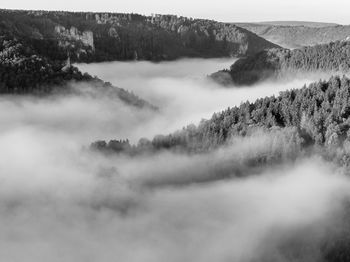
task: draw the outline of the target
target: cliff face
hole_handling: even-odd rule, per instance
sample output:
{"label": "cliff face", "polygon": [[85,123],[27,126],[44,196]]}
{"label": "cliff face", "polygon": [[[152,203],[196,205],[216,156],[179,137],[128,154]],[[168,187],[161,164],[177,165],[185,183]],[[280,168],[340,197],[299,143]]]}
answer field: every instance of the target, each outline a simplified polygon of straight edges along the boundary
{"label": "cliff face", "polygon": [[227,24],[209,20],[194,19],[169,15],[163,15],[143,16],[135,14],[101,13],[86,13],[0,10],[0,34],[9,34],[15,37],[24,39],[28,42],[40,53],[53,59],[65,59],[69,51],[72,55],[71,60],[89,62],[119,60],[132,60],[136,59],[147,60],[169,60],[184,57],[216,57],[243,56],[253,54],[262,50],[277,46],[244,29],[231,24]]}
{"label": "cliff face", "polygon": [[61,45],[65,46],[69,45],[69,42],[74,41],[78,41],[82,42],[85,46],[90,47],[94,50],[94,41],[93,32],[91,31],[86,31],[80,32],[77,28],[73,26],[68,29],[60,25],[56,25],[58,26],[55,26],[55,33],[56,33],[58,37],[62,39],[60,42]]}

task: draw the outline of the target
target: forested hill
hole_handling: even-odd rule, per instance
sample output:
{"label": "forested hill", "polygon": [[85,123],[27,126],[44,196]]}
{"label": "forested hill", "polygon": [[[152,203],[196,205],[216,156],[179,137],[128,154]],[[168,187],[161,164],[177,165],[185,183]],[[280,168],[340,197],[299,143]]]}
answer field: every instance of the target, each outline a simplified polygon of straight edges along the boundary
{"label": "forested hill", "polygon": [[92,88],[101,92],[120,99],[129,105],[140,107],[146,107],[155,109],[152,105],[123,89],[114,87],[109,83],[103,81],[86,73],[82,74],[78,69],[68,64],[63,63],[59,61],[53,61],[36,53],[31,46],[22,43],[15,39],[4,37],[0,37],[0,94],[30,94],[45,95],[55,93],[65,93],[77,90],[71,89],[73,83],[85,83],[85,88]]}
{"label": "forested hill", "polygon": [[266,39],[283,47],[288,48],[299,48],[303,46],[309,46],[328,43],[332,41],[336,41],[345,39],[350,36],[350,26],[337,25],[317,24],[312,24],[299,25],[295,24],[287,25],[279,25],[252,23],[238,23],[237,25],[255,33],[260,36]]}
{"label": "forested hill", "polygon": [[34,47],[36,52],[54,60],[65,60],[69,51],[72,61],[90,62],[120,60],[168,60],[183,57],[216,57],[241,56],[253,54],[267,48],[272,48],[277,46],[254,34],[235,25],[206,20],[194,19],[169,15],[156,15],[151,17],[134,14],[104,13],[31,11],[0,10],[0,35],[9,34],[21,41],[25,41]]}
{"label": "forested hill", "polygon": [[[144,184],[148,186],[160,185],[171,186],[204,183],[225,179],[259,174],[267,169],[269,174],[279,164],[308,159],[309,155],[316,155],[334,163],[334,173],[338,172],[337,166],[342,166],[344,171],[349,171],[350,155],[350,78],[333,77],[327,81],[314,83],[307,87],[283,92],[277,97],[273,96],[259,99],[252,103],[246,102],[237,107],[230,108],[214,115],[210,120],[204,121],[198,126],[192,125],[170,135],[158,135],[151,141],[142,138],[136,146],[131,146],[128,140],[97,141],[90,146],[93,150],[107,154],[127,154],[132,157],[136,154],[164,153],[164,151],[179,152],[191,152],[191,159],[197,167],[193,170],[186,165],[180,169],[184,174],[183,176],[170,176],[169,169],[162,170],[161,179],[145,179]],[[336,237],[328,235],[320,241],[306,242],[296,246],[293,238],[286,246],[286,257],[296,257],[295,261],[311,261],[342,262],[349,261],[350,257],[349,218],[349,209],[347,204],[344,218],[347,224],[338,224]],[[265,131],[256,134],[259,129]],[[207,161],[198,161],[198,157]],[[275,261],[279,261],[279,257]]]}
{"label": "forested hill", "polygon": [[212,75],[213,78],[219,82],[225,81],[224,84],[247,85],[255,84],[257,82],[271,78],[276,78],[286,76],[291,73],[318,72],[336,72],[347,73],[350,69],[350,41],[338,41],[331,43],[298,49],[291,50],[287,49],[275,49],[265,50],[246,58],[242,58],[237,61],[231,66],[230,70],[221,71]]}
{"label": "forested hill", "polygon": [[272,96],[259,99],[252,103],[248,102],[243,103],[238,107],[229,108],[219,113],[215,113],[210,120],[203,121],[197,126],[191,125],[170,135],[158,135],[151,141],[142,138],[136,146],[132,146],[126,141],[113,140],[108,143],[104,141],[96,141],[91,147],[107,152],[129,152],[134,153],[164,150],[178,150],[188,152],[205,152],[223,145],[235,136],[248,136],[254,131],[261,128],[269,132],[279,131],[279,140],[278,150],[270,152],[272,158],[280,157],[287,152],[292,155],[300,155],[300,150],[312,146],[324,148],[323,152],[336,152],[335,158],[344,164],[349,163],[350,151],[350,78],[344,77],[333,77],[327,81],[321,81],[302,88],[281,92],[279,96]]}

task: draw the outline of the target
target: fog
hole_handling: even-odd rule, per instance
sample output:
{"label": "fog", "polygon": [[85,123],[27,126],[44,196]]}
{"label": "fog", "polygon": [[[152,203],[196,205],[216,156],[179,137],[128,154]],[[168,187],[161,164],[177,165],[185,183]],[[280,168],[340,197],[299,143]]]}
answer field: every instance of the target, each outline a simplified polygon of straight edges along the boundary
{"label": "fog", "polygon": [[[131,91],[150,102],[159,107],[160,111],[156,117],[152,116],[150,120],[143,122],[141,130],[133,130],[128,136],[133,142],[135,138],[140,138],[140,133],[145,137],[150,138],[159,133],[170,133],[191,123],[198,124],[201,119],[207,119],[211,117],[214,112],[222,111],[228,107],[239,106],[241,102],[250,101],[255,101],[257,98],[279,94],[279,92],[293,88],[300,88],[305,84],[317,81],[322,78],[327,80],[328,74],[314,74],[300,78],[294,79],[284,82],[267,82],[250,87],[230,88],[225,88],[211,81],[207,76],[216,71],[227,68],[236,60],[234,59],[184,59],[174,62],[151,63],[149,62],[118,62],[91,64],[79,64],[78,67],[83,71],[95,75],[120,87]],[[125,138],[121,133],[120,138]],[[132,136],[135,131],[136,135]]]}
{"label": "fog", "polygon": [[[95,96],[84,93],[84,85],[77,86],[79,93],[37,98],[28,96],[2,96],[0,102],[0,261],[65,261],[70,262],[101,261],[150,262],[171,261],[313,261],[322,256],[320,249],[323,243],[338,236],[337,226],[343,227],[344,208],[349,199],[350,180],[336,167],[316,157],[300,158],[275,165],[252,168],[246,160],[283,148],[284,144],[277,132],[268,134],[261,132],[245,138],[234,138],[224,147],[206,154],[190,155],[161,152],[156,154],[131,157],[118,155],[106,156],[85,149],[95,139],[128,138],[134,141],[141,137],[172,132],[190,123],[196,123],[229,106],[239,105],[243,101],[274,94],[284,89],[299,87],[313,79],[300,79],[286,83],[268,83],[248,88],[223,88],[207,79],[205,75],[231,64],[232,60],[185,60],[181,61],[155,64],[144,62],[79,65],[82,70],[96,75],[120,87],[130,90],[159,107],[159,111],[132,107],[114,98],[103,95]],[[291,241],[310,247],[292,257],[284,248]]]}

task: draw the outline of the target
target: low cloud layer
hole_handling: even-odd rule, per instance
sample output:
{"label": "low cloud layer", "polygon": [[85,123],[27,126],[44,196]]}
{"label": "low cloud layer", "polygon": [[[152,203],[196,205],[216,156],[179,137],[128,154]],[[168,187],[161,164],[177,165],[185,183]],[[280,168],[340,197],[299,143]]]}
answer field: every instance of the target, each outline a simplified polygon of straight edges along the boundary
{"label": "low cloud layer", "polygon": [[229,106],[238,105],[242,101],[276,93],[291,87],[299,87],[304,80],[283,84],[266,84],[250,88],[224,89],[205,79],[205,75],[222,68],[233,61],[204,60],[187,60],[178,62],[156,64],[146,63],[125,63],[90,65],[85,68],[123,88],[131,90],[160,107],[160,112],[137,109],[126,105],[114,98],[76,94],[44,98],[24,97],[1,97],[0,102],[0,219],[0,261],[50,261],[85,262],[106,261],[149,262],[166,261],[262,261],[294,261],[280,245],[293,240],[311,247],[301,254],[301,258],[320,256],[322,241],[335,232],[333,225],[342,223],[343,205],[349,198],[350,180],[336,171],[336,167],[324,163],[317,158],[299,159],[276,166],[263,166],[252,170],[245,160],[260,154],[266,154],[274,147],[283,146],[274,135],[262,133],[251,137],[234,139],[230,144],[209,154],[189,155],[163,153],[133,157],[113,156],[107,157],[85,150],[84,146],[97,139],[128,138],[135,141],[142,136],[151,137],[156,134],[171,132]]}
{"label": "low cloud layer", "polygon": [[[148,121],[142,122],[141,135],[150,138],[159,133],[164,134],[172,132],[185,126],[191,123],[198,124],[202,118],[209,119],[214,112],[218,112],[232,106],[240,105],[241,102],[252,101],[265,96],[278,95],[280,91],[295,88],[300,88],[305,84],[318,80],[321,78],[326,79],[328,75],[313,74],[285,82],[281,81],[277,82],[268,82],[258,85],[250,87],[230,88],[225,88],[209,80],[208,75],[221,69],[228,68],[236,59],[185,59],[180,61],[159,63],[141,62],[117,62],[93,64],[80,64],[79,67],[82,71],[86,71],[118,86],[132,91],[141,97],[149,101],[160,108],[159,114]],[[133,131],[129,136],[132,141],[136,137],[140,137],[140,134],[133,135]]]}
{"label": "low cloud layer", "polygon": [[[52,160],[43,164],[36,176],[30,172],[22,170],[23,176],[17,178],[2,176],[1,194],[0,257],[7,261],[110,261],[116,259],[121,261],[256,261],[261,258],[280,258],[275,261],[292,261],[280,248],[280,244],[292,237],[313,248],[300,255],[303,258],[320,256],[321,243],[332,230],[327,231],[342,214],[344,199],[349,199],[350,180],[339,174],[334,174],[332,167],[326,165],[315,159],[300,162],[275,169],[270,169],[251,177],[202,183],[191,183],[180,186],[173,185],[152,187],[143,186],[144,174],[150,176],[152,171],[156,173],[153,179],[164,180],[160,175],[164,167],[164,160],[172,170],[166,175],[183,179],[184,166],[187,176],[198,178],[196,166],[189,164],[192,160],[163,155],[156,158],[149,159],[136,170],[136,165],[143,159],[124,159],[120,166],[117,160],[99,161],[100,167],[92,164],[98,160],[82,157],[80,163],[73,159],[60,162],[61,166],[55,173],[52,168],[43,166],[55,164]],[[39,160],[48,160],[45,153]],[[116,168],[104,169],[112,166]]]}

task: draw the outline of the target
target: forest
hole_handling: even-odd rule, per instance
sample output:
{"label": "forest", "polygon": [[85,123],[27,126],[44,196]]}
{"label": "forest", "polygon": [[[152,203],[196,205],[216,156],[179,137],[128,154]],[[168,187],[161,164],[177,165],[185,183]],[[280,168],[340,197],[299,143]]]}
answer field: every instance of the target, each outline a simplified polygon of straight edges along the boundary
{"label": "forest", "polygon": [[[324,163],[333,163],[331,172],[336,173],[336,167],[341,166],[348,174],[350,155],[350,79],[345,76],[334,76],[326,81],[322,80],[303,87],[284,91],[277,96],[271,96],[258,99],[253,102],[244,102],[239,106],[231,107],[214,114],[210,120],[202,120],[199,125],[190,125],[168,135],[157,135],[153,139],[141,138],[137,144],[133,144],[127,139],[113,139],[109,141],[100,140],[90,144],[90,150],[104,154],[113,161],[119,161],[121,167],[123,161],[134,161],[142,167],[144,159],[155,159],[154,166],[162,167],[163,156],[170,156],[165,166],[178,157],[185,157],[193,161],[194,171],[187,165],[179,167],[175,172],[180,172],[181,180],[164,166],[159,176],[160,182],[156,179],[144,182],[150,187],[165,186],[169,187],[195,185],[202,183],[206,186],[211,183],[237,181],[241,178],[248,179],[260,179],[263,174],[268,175],[281,165],[295,163],[317,156],[321,158]],[[301,232],[297,231],[292,233],[288,232],[287,236],[279,238],[277,247],[253,261],[282,261],[306,261],[344,262],[350,259],[350,244],[349,205],[348,201],[344,208],[339,226],[335,221],[330,228],[321,228],[327,232],[321,240],[314,240],[311,234],[310,239]],[[299,195],[301,191],[292,191],[291,196]],[[241,200],[244,204],[248,193],[244,191],[245,198]],[[198,163],[197,157],[207,160]],[[244,146],[238,141],[249,141]],[[300,176],[308,176],[302,170]],[[319,179],[311,183],[319,184]],[[270,139],[266,144],[266,136]],[[250,150],[245,148],[248,143]],[[174,176],[169,178],[168,173]],[[284,175],[279,173],[280,178]],[[278,253],[276,258],[274,252]]]}
{"label": "forest", "polygon": [[[321,81],[311,84],[300,89],[294,89],[282,92],[277,97],[273,96],[259,99],[253,103],[245,102],[237,107],[228,108],[220,113],[215,113],[211,119],[202,121],[198,126],[190,125],[178,131],[168,135],[157,135],[151,140],[141,138],[137,145],[130,145],[129,140],[96,141],[90,147],[108,153],[123,153],[134,154],[154,152],[168,150],[177,152],[198,153],[207,152],[225,145],[233,138],[239,136],[249,136],[258,130],[263,130],[267,132],[275,132],[279,130],[283,146],[277,151],[272,150],[271,155],[262,157],[268,159],[294,158],[304,150],[312,148],[324,155],[328,159],[333,159],[343,165],[349,165],[350,152],[350,78],[335,76],[326,81]],[[256,159],[260,161],[265,159]]]}
{"label": "forest", "polygon": [[244,29],[231,24],[220,23],[210,20],[205,20],[165,15],[145,16],[134,14],[71,12],[21,11],[13,10],[0,10],[0,34],[8,33],[24,42],[31,44],[39,54],[46,56],[54,60],[61,60],[66,58],[67,50],[71,53],[72,61],[87,62],[95,62],[119,60],[149,60],[154,61],[171,60],[183,57],[216,57],[239,56],[255,53],[264,49],[278,46]]}
{"label": "forest", "polygon": [[76,91],[71,87],[76,83],[86,83],[86,88],[91,87],[109,95],[118,98],[127,104],[142,108],[151,108],[155,111],[156,107],[132,93],[121,88],[115,87],[110,83],[103,81],[97,77],[93,77],[87,73],[82,73],[74,66],[58,60],[52,60],[44,56],[37,54],[32,46],[23,44],[17,40],[7,36],[0,37],[0,94],[9,94],[44,95],[66,93]]}
{"label": "forest", "polygon": [[263,80],[283,78],[300,73],[328,72],[343,73],[349,72],[350,64],[349,60],[350,50],[350,41],[337,41],[329,43],[311,46],[290,50],[289,49],[275,48],[262,51],[254,55],[240,59],[231,66],[230,70],[226,70],[212,75],[213,78],[220,82],[221,73],[225,73],[229,74],[234,85],[251,85]]}

